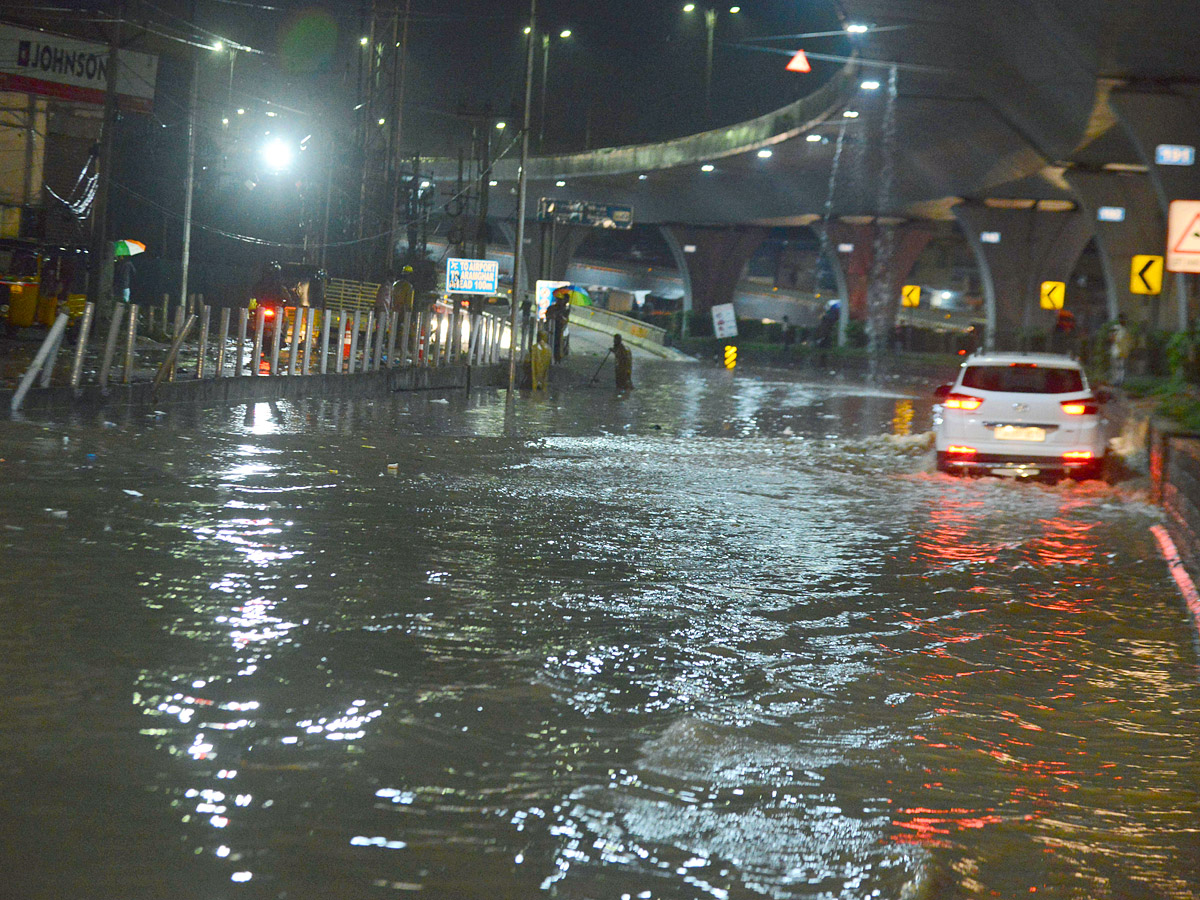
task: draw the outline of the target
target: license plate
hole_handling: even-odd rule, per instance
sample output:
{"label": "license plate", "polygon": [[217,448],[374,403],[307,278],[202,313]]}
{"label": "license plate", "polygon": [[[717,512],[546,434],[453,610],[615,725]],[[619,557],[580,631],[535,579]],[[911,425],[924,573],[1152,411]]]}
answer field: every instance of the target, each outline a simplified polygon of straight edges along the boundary
{"label": "license plate", "polygon": [[1003,440],[1044,442],[1046,438],[1046,429],[1038,427],[1026,427],[1010,425],[1000,425],[995,428],[994,435],[996,439]]}

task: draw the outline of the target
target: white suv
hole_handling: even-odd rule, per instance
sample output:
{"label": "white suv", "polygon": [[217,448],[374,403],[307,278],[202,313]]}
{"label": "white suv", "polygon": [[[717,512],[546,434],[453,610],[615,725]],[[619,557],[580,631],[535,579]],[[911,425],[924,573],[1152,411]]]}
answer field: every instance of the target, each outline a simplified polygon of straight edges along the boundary
{"label": "white suv", "polygon": [[979,472],[1002,475],[1069,475],[1080,478],[1102,476],[1108,447],[1108,421],[1103,406],[1112,396],[1105,390],[1092,392],[1079,362],[1061,354],[992,353],[973,354],[963,365],[954,384],[938,387],[934,419],[937,466],[940,471]]}

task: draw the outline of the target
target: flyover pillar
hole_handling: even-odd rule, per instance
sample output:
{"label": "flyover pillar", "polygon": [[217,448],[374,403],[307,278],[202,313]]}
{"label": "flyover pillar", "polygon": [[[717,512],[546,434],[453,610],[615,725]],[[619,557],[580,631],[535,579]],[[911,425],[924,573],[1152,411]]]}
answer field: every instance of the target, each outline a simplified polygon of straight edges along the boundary
{"label": "flyover pillar", "polygon": [[[883,326],[889,333],[897,318],[901,289],[932,237],[932,232],[920,223],[887,224],[834,221],[829,223],[826,243],[830,249],[829,260],[834,267],[839,285],[845,284],[845,295],[842,307],[842,334],[849,319],[868,321],[872,296],[876,297],[887,319]],[[880,257],[880,250],[891,251],[887,260]],[[843,253],[840,249],[845,247],[851,248]]]}
{"label": "flyover pillar", "polygon": [[[1137,255],[1162,255],[1166,242],[1165,223],[1150,180],[1141,173],[1121,173],[1077,168],[1066,171],[1065,177],[1086,213],[1095,224],[1095,238],[1105,278],[1109,321],[1123,313],[1129,322],[1144,322],[1154,329],[1173,326],[1163,320],[1162,302],[1159,297],[1134,294],[1131,289],[1133,257]],[[1098,221],[1099,210],[1105,207],[1124,210],[1123,221]]]}
{"label": "flyover pillar", "polygon": [[717,227],[677,225],[662,225],[660,230],[675,259],[684,287],[684,309],[696,316],[707,316],[714,306],[732,302],[746,266],[769,234],[769,228],[754,226]]}
{"label": "flyover pillar", "polygon": [[1036,330],[1050,332],[1054,325],[1055,313],[1040,308],[1041,284],[1048,281],[1068,282],[1093,232],[1091,220],[1079,210],[1064,211],[1042,209],[1036,201],[1026,208],[994,207],[967,201],[955,207],[954,212],[976,257],[984,290],[987,324],[985,347],[989,349],[1025,349],[1030,333]]}
{"label": "flyover pillar", "polygon": [[[1200,149],[1200,101],[1196,97],[1174,93],[1170,88],[1157,87],[1152,90],[1139,90],[1135,87],[1112,91],[1109,103],[1147,172],[1165,223],[1170,202],[1176,200],[1200,200],[1200,173],[1194,157],[1190,165],[1159,165],[1157,149],[1160,145],[1183,145]],[[1180,274],[1174,277],[1175,320],[1174,327],[1184,331],[1188,325],[1188,276]]]}
{"label": "flyover pillar", "polygon": [[[526,231],[525,262],[524,271],[526,278],[525,290],[534,291],[538,279],[560,281],[567,280],[567,272],[577,251],[592,231],[591,227],[582,225],[532,222]],[[511,246],[515,246],[515,229],[507,222],[499,227]]]}

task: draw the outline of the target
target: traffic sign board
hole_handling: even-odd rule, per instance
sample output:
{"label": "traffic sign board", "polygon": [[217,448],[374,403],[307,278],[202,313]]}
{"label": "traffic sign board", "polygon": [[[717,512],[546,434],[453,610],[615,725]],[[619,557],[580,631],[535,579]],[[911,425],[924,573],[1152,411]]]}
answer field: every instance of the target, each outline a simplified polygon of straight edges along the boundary
{"label": "traffic sign board", "polygon": [[1135,255],[1132,259],[1130,289],[1132,293],[1142,295],[1159,295],[1162,291],[1164,272],[1164,257],[1155,255]]}
{"label": "traffic sign board", "polygon": [[736,337],[738,333],[734,304],[721,304],[712,307],[712,316],[714,328],[714,335],[718,338]]}
{"label": "traffic sign board", "polygon": [[1162,166],[1194,166],[1196,157],[1196,148],[1188,145],[1161,144],[1156,146],[1156,164]]}
{"label": "traffic sign board", "polygon": [[446,292],[451,293],[488,294],[498,293],[499,262],[483,260],[448,258],[446,273]]}
{"label": "traffic sign board", "polygon": [[1065,303],[1066,286],[1064,282],[1054,281],[1042,282],[1041,289],[1041,308],[1049,310],[1063,310]]}
{"label": "traffic sign board", "polygon": [[917,285],[909,285],[902,288],[902,306],[906,308],[914,308],[919,307],[921,298],[921,288]]}
{"label": "traffic sign board", "polygon": [[802,73],[809,73],[813,70],[804,50],[801,49],[796,52],[786,67],[787,71]]}
{"label": "traffic sign board", "polygon": [[1178,273],[1200,273],[1200,201],[1177,200],[1170,203],[1168,219],[1168,235],[1166,261],[1167,270]]}

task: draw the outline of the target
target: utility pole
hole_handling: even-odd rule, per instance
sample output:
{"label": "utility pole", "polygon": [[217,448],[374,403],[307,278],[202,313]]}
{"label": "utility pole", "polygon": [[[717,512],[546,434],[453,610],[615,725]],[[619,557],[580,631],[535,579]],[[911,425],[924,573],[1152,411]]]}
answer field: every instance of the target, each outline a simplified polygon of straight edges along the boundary
{"label": "utility pole", "polygon": [[[187,136],[187,155],[186,166],[181,259],[180,303],[186,310],[188,299],[190,254],[194,191],[196,142],[196,121],[200,72],[200,49],[193,47],[192,52],[193,56],[188,111]],[[197,0],[192,0],[192,23],[195,27],[197,12]]]}
{"label": "utility pole", "polygon": [[108,205],[118,111],[117,82],[120,62],[119,54],[126,4],[120,1],[117,8],[117,17],[110,40],[100,152],[97,164],[97,188],[93,208],[92,232],[89,260],[88,301],[94,303],[101,317],[109,315],[112,297],[113,243],[108,236]]}
{"label": "utility pole", "polygon": [[534,45],[533,36],[537,33],[536,24],[537,0],[530,0],[530,39],[527,43],[527,59],[521,155],[520,159],[517,214],[516,243],[514,250],[514,280],[510,311],[510,358],[508,396],[509,401],[515,399],[518,343],[517,318],[518,306],[522,299],[524,275],[523,271],[527,192],[527,171],[529,152],[529,136],[531,121],[532,86],[534,63]]}

